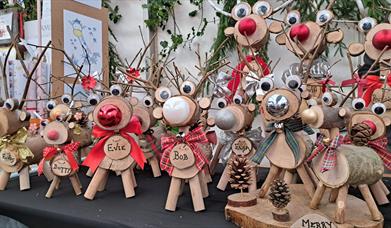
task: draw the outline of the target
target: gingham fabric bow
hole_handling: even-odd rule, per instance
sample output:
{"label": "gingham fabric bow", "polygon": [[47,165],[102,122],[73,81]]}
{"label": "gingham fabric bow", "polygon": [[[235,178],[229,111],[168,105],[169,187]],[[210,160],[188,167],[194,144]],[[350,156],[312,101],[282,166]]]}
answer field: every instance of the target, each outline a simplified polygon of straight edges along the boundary
{"label": "gingham fabric bow", "polygon": [[323,143],[324,135],[319,135],[315,143],[316,148],[313,151],[311,155],[307,158],[307,162],[309,162],[313,160],[316,156],[322,152],[324,152],[324,159],[320,172],[325,172],[329,170],[330,170],[336,166],[337,158],[336,150],[343,142],[344,138],[342,135],[338,134],[331,142],[328,146]]}
{"label": "gingham fabric bow", "polygon": [[204,131],[203,131],[201,125],[193,130],[188,132],[184,137],[171,136],[167,137],[161,137],[161,143],[163,154],[160,163],[161,170],[164,170],[171,175],[174,168],[170,160],[170,154],[172,150],[177,144],[184,143],[188,145],[191,149],[195,157],[195,164],[198,170],[202,170],[205,164],[208,164],[208,160],[202,151],[197,144],[204,144],[208,143],[208,140]]}

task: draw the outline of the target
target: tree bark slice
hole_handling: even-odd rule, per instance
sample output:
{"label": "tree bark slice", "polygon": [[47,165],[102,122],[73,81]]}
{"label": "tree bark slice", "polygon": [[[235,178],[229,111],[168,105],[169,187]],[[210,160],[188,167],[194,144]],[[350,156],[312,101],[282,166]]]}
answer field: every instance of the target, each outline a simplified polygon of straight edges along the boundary
{"label": "tree bark slice", "polygon": [[235,193],[237,194],[232,194],[228,196],[228,205],[234,207],[246,207],[253,206],[257,204],[257,198],[255,195],[248,193]]}

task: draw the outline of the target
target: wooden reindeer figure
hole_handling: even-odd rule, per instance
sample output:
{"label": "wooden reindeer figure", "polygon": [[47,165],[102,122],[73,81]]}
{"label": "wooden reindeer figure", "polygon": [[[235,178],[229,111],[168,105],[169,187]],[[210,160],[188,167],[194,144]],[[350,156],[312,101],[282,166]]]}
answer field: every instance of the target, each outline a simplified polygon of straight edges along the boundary
{"label": "wooden reindeer figure", "polygon": [[132,107],[128,101],[122,97],[123,93],[121,86],[117,85],[113,85],[110,89],[111,95],[103,98],[96,106],[93,111],[92,116],[95,125],[92,131],[93,136],[99,140],[93,147],[82,164],[88,166],[93,173],[95,173],[83,197],[91,200],[94,199],[96,192],[106,184],[108,174],[110,170],[114,171],[121,176],[126,198],[135,197],[135,186],[133,168],[136,164],[143,168],[146,161],[142,150],[130,134],[132,133],[141,134],[141,125],[137,117],[133,116],[133,111]]}
{"label": "wooden reindeer figure", "polygon": [[[370,128],[370,134],[373,139],[384,136],[385,130],[385,123],[378,115],[367,111],[360,111],[350,115],[351,112],[345,108],[331,107],[336,104],[335,98],[335,94],[325,93],[323,97],[328,97],[326,104],[314,106],[302,112],[302,116],[303,122],[308,123],[311,127],[320,129],[321,133],[318,138],[314,150],[307,160],[311,161],[313,170],[319,179],[318,186],[310,204],[311,209],[317,209],[327,186],[332,189],[329,200],[331,202],[337,202],[335,217],[336,222],[342,224],[346,221],[345,215],[346,201],[349,186],[357,186],[367,204],[373,220],[378,221],[383,219],[376,205],[368,186],[375,184],[381,179],[384,170],[382,161],[375,149],[370,146],[356,144],[355,137],[360,135],[355,129],[359,129],[358,125]],[[353,136],[353,143],[348,145],[345,138],[340,133],[338,129],[348,125],[348,134],[350,139]],[[365,108],[361,98],[353,100],[353,107],[358,107]],[[379,111],[375,105],[374,110]]]}

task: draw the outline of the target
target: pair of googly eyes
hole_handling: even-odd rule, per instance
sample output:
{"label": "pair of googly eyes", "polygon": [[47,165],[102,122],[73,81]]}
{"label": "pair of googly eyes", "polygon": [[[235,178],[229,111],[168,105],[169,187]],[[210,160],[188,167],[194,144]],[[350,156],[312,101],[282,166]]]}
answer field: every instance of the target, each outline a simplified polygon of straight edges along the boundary
{"label": "pair of googly eyes", "polygon": [[[97,105],[100,101],[100,96],[97,94],[91,94],[90,96],[89,94],[87,101],[89,105],[93,106]],[[123,92],[122,87],[119,85],[113,85],[110,87],[110,91],[111,95],[118,96],[120,96]]]}
{"label": "pair of googly eyes", "polygon": [[[71,96],[71,95],[68,94],[64,94],[61,98],[62,103],[67,104],[67,105],[71,104],[72,100],[73,100]],[[55,100],[50,100],[46,105],[47,110],[51,111],[52,110],[56,107],[57,104]]]}
{"label": "pair of googly eyes", "polygon": [[[217,107],[221,109],[226,107],[227,105],[228,104],[226,99],[224,98],[219,98],[217,101]],[[242,96],[238,95],[235,95],[233,99],[233,103],[238,105],[243,103],[243,99]]]}
{"label": "pair of googly eyes", "polygon": [[[169,88],[165,87],[159,87],[155,92],[155,99],[162,103],[169,99],[172,95],[171,91]],[[194,83],[190,81],[184,81],[180,86],[180,92],[182,95],[191,96],[195,93],[196,87]]]}
{"label": "pair of googly eyes", "polygon": [[358,27],[361,32],[368,32],[373,28],[375,27],[377,23],[375,19],[370,17],[366,17],[362,19],[361,19],[358,24]]}
{"label": "pair of googly eyes", "polygon": [[[371,110],[374,114],[379,115],[381,115],[385,113],[387,109],[386,110],[386,106],[382,103],[378,102],[372,105]],[[362,110],[366,105],[364,99],[360,98],[357,98],[352,101],[352,105],[353,109],[358,110]]]}
{"label": "pair of googly eyes", "polygon": [[232,15],[235,20],[239,20],[251,14],[252,11],[255,15],[265,17],[269,16],[272,11],[272,8],[269,2],[263,1],[258,1],[252,7],[247,3],[243,2],[236,5],[232,10]]}
{"label": "pair of googly eyes", "polygon": [[[327,23],[332,20],[334,16],[332,12],[329,10],[322,10],[318,12],[316,16],[316,23],[320,25],[321,26]],[[295,10],[294,11],[290,11],[285,18],[285,22],[289,25],[293,25],[298,24],[301,22],[301,16],[299,12],[300,11]]]}

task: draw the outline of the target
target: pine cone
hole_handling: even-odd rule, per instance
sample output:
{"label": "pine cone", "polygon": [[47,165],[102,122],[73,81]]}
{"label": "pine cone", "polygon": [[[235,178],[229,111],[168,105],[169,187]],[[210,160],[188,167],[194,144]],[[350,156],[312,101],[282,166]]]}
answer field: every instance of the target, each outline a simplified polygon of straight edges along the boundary
{"label": "pine cone", "polygon": [[275,207],[279,209],[282,208],[286,207],[290,200],[291,199],[288,185],[282,180],[277,179],[276,181],[275,179],[271,187],[269,195],[269,199],[273,205]]}
{"label": "pine cone", "polygon": [[351,129],[350,136],[353,144],[358,146],[362,146],[367,145],[368,142],[370,137],[372,136],[372,130],[367,124],[363,123],[358,123],[354,125],[353,125]]}
{"label": "pine cone", "polygon": [[231,187],[235,189],[238,189],[243,190],[248,188],[250,183],[251,171],[251,167],[250,167],[248,159],[245,157],[234,155],[234,156],[230,161],[228,165],[229,170],[230,178],[229,182],[231,183]]}

